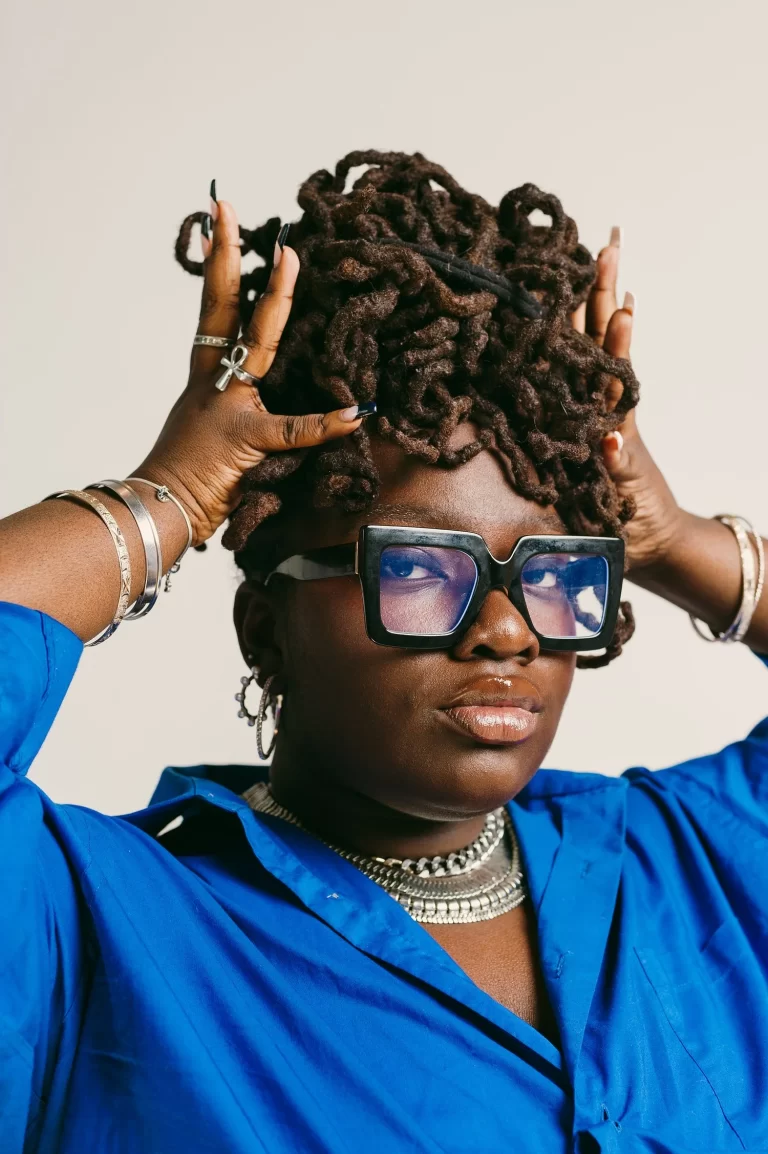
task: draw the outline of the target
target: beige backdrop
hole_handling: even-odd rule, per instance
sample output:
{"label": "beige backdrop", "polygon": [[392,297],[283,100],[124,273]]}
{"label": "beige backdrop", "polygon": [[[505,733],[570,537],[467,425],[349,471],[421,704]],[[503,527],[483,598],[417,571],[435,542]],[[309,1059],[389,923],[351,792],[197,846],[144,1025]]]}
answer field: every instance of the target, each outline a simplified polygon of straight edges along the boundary
{"label": "beige backdrop", "polygon": [[[172,249],[178,223],[188,211],[205,207],[211,176],[248,224],[278,213],[290,220],[300,180],[354,148],[421,150],[493,202],[514,185],[531,180],[560,195],[592,250],[604,243],[613,222],[625,228],[622,284],[638,297],[635,361],[642,384],[641,427],[682,504],[702,514],[739,511],[768,531],[765,447],[768,414],[764,338],[766,304],[765,5],[761,0],[638,3],[420,0],[239,0],[232,2],[6,0],[2,72],[5,149],[2,437],[0,445],[0,512],[9,512],[59,488],[126,474],[145,454],[184,378],[200,285],[174,265]],[[107,645],[85,653],[77,679],[32,774],[53,797],[119,813],[143,805],[164,765],[255,760],[253,732],[236,720],[233,696],[243,669],[229,618],[236,578],[230,556],[214,544],[206,555],[192,555],[149,620],[124,626]],[[624,656],[608,670],[580,674],[548,765],[613,773],[633,764],[661,766],[739,739],[767,710],[768,675],[745,648],[707,645],[696,637],[684,613],[630,587],[638,631]]]}

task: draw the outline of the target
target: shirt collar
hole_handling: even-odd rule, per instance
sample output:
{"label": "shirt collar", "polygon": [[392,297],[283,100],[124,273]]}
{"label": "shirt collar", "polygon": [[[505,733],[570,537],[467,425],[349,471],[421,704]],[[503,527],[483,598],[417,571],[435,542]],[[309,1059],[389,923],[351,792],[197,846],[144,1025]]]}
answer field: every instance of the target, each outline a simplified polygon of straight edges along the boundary
{"label": "shirt collar", "polygon": [[240,794],[256,781],[268,779],[269,766],[231,765],[165,769],[148,808],[123,818],[155,835],[174,818],[210,805],[238,814],[249,845],[261,864],[297,896],[299,901],[359,949],[428,982],[502,1028],[514,1045],[521,1045],[557,1071],[564,1061],[573,1078],[612,920],[623,860],[627,778],[541,769],[508,805],[518,836],[528,887],[536,914],[542,967],[549,995],[558,1015],[563,1046],[563,1057],[543,1036],[478,988],[429,935],[420,931],[401,907],[357,869],[304,830],[278,819],[253,812]]}

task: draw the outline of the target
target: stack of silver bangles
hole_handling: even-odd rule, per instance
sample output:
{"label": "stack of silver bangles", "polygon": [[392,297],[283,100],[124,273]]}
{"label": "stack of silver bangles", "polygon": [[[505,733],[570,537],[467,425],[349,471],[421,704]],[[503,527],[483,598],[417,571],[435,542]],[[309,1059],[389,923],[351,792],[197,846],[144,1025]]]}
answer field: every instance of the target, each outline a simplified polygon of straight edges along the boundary
{"label": "stack of silver bangles", "polygon": [[[94,510],[102,520],[109,532],[116,550],[120,569],[120,589],[117,606],[112,621],[103,631],[85,644],[91,646],[101,643],[113,634],[123,620],[137,620],[147,615],[154,605],[159,593],[163,571],[163,564],[159,537],[154,519],[134,489],[124,481],[110,479],[91,484],[84,490],[65,490],[52,494],[44,499],[70,498]],[[122,531],[107,507],[89,491],[94,489],[109,492],[129,509],[137,526],[144,547],[145,567],[145,580],[142,592],[130,607],[131,569],[129,553]],[[156,500],[173,502],[183,516],[187,530],[187,543],[178,558],[168,570],[164,586],[166,593],[170,588],[170,575],[178,571],[182,559],[192,543],[193,533],[190,518],[180,501],[164,486],[140,477],[131,477],[127,479],[154,488]]]}
{"label": "stack of silver bangles", "polygon": [[[712,636],[704,633],[697,618],[692,614],[688,614],[697,634],[705,640],[711,642],[733,643],[742,641],[748,631],[755,609],[759,602],[763,591],[765,574],[765,558],[762,538],[745,518],[729,514],[721,514],[714,518],[729,528],[735,535],[740,552],[742,580],[741,600],[736,616],[730,626],[725,631],[718,633],[712,630]],[[754,551],[750,540],[750,535],[754,541]]]}
{"label": "stack of silver bangles", "polygon": [[[125,504],[134,518],[144,547],[145,561],[145,579],[144,588],[134,604],[130,607],[131,571],[129,552],[120,527],[105,505],[89,492],[82,490],[65,490],[50,495],[44,499],[70,498],[94,510],[108,529],[117,553],[120,570],[120,589],[117,606],[112,621],[103,631],[85,644],[90,647],[99,644],[111,636],[123,620],[137,620],[147,615],[157,600],[164,570],[158,533],[154,520],[135,490],[124,481],[104,480],[85,487],[108,492]],[[215,386],[223,391],[233,375],[254,383],[259,380],[241,369],[249,351],[232,339],[197,333],[192,345],[226,349],[235,346],[230,356],[221,359],[227,370]],[[154,488],[157,501],[172,501],[183,515],[187,530],[187,544],[166,575],[164,588],[167,593],[171,586],[170,576],[178,572],[182,559],[192,544],[193,531],[190,519],[184,507],[166,486],[138,477],[129,477],[129,481],[139,482]]]}

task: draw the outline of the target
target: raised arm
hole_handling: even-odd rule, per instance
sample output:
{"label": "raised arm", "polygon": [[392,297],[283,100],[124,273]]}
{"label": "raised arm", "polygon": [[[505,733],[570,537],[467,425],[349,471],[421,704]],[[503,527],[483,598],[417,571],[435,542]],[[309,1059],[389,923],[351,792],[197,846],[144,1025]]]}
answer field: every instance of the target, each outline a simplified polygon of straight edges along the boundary
{"label": "raised arm", "polygon": [[[152,450],[131,473],[168,488],[188,513],[196,546],[212,535],[239,501],[241,475],[271,453],[313,445],[344,436],[358,428],[357,406],[327,414],[287,417],[267,412],[253,383],[234,377],[223,392],[214,387],[222,372],[222,348],[198,346],[193,348],[188,384],[174,405]],[[68,498],[40,502],[0,521],[0,599],[36,609],[60,621],[86,642],[98,634],[113,619],[120,591],[120,567],[116,547],[101,516]],[[240,251],[238,222],[233,208],[226,202],[215,203],[212,242],[204,238],[205,271],[198,333],[236,340],[239,330]],[[263,377],[271,365],[288,316],[300,260],[293,249],[275,244],[275,261],[268,287],[258,303],[243,341],[249,354],[241,366],[250,376]],[[180,509],[170,500],[158,500],[156,490],[139,482],[130,482],[157,525],[164,572],[173,565],[187,544],[188,530]],[[93,494],[114,517],[127,544],[131,575],[130,603],[143,591],[145,577],[145,554],[136,521],[122,500],[100,491]]]}
{"label": "raised arm", "polygon": [[[661,596],[705,622],[717,633],[725,631],[734,620],[740,603],[742,578],[738,544],[731,530],[717,520],[705,518],[679,510],[675,529],[666,552],[649,565],[628,573],[629,578],[642,587]],[[756,652],[768,655],[768,594],[765,589],[755,608],[749,628],[741,640]],[[762,537],[764,553],[768,559],[768,540]]]}
{"label": "raised arm", "polygon": [[[632,498],[637,512],[627,527],[627,579],[661,596],[705,622],[717,633],[727,630],[736,616],[742,596],[742,570],[739,544],[731,529],[716,519],[697,516],[681,509],[638,431],[634,409],[630,410],[618,433],[609,434],[603,441],[604,461],[622,496]],[[576,327],[584,328],[616,357],[629,357],[634,304],[630,293],[619,310],[615,294],[619,257],[619,230],[614,230],[612,241],[598,256],[598,274],[587,308],[573,318]],[[743,642],[758,653],[768,654],[768,587],[757,603]],[[616,380],[607,400],[614,407],[620,396],[622,385]],[[768,558],[768,541],[763,540],[763,548]],[[752,541],[754,557],[757,568],[757,549]]]}

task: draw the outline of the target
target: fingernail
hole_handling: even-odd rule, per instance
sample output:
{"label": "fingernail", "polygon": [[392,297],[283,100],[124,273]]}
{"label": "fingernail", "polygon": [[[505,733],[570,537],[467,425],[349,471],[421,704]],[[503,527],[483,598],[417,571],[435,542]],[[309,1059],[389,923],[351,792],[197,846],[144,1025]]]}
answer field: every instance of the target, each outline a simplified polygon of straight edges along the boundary
{"label": "fingernail", "polygon": [[609,245],[616,247],[621,247],[623,236],[623,230],[621,226],[613,226],[611,230]]}
{"label": "fingernail", "polygon": [[216,191],[216,183],[215,179],[212,179],[210,186],[211,215],[214,222],[218,219],[219,212]]}
{"label": "fingernail", "polygon": [[634,316],[636,309],[636,300],[635,296],[632,292],[628,291],[625,294],[622,308],[627,311],[628,311]]}
{"label": "fingernail", "polygon": [[341,411],[339,415],[342,420],[351,422],[360,418],[364,418],[373,414],[378,410],[375,401],[352,406]]}
{"label": "fingernail", "polygon": [[279,266],[282,256],[283,251],[290,226],[289,224],[284,224],[280,230],[275,245],[273,259],[273,269]]}
{"label": "fingernail", "polygon": [[211,215],[205,214],[200,224],[201,242],[201,246],[204,260],[210,255],[212,245],[210,237],[211,225]]}
{"label": "fingernail", "polygon": [[616,451],[620,454],[623,448],[624,440],[622,434],[618,430],[614,430],[614,432],[610,435],[615,439],[616,447]]}

